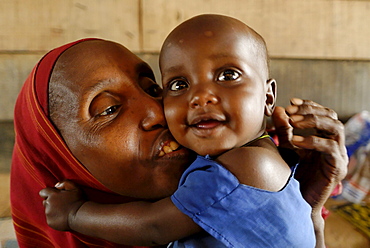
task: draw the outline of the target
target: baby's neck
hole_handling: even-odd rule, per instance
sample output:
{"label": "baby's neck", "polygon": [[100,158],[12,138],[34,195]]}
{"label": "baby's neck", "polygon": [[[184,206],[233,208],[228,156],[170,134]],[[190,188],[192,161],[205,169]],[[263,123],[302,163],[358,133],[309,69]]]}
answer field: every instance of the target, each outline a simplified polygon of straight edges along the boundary
{"label": "baby's neck", "polygon": [[[239,147],[239,148],[242,147],[257,146],[270,147],[275,144],[272,140],[270,135],[266,134],[268,133],[263,133],[262,135],[254,139]],[[217,155],[210,156],[211,159],[216,159],[220,156],[236,148],[236,147],[230,150],[229,150]]]}
{"label": "baby's neck", "polygon": [[256,138],[251,141],[250,141],[240,147],[254,146],[253,145],[254,143],[260,140],[267,138],[271,138],[270,135],[266,134],[268,133],[263,133],[262,135]]}

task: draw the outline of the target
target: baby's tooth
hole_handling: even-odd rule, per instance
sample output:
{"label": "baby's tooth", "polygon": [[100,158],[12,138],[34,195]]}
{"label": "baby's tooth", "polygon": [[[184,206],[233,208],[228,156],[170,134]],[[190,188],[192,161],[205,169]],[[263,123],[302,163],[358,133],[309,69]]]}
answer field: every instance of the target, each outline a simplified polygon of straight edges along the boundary
{"label": "baby's tooth", "polygon": [[166,154],[172,152],[173,151],[169,146],[165,146],[164,145],[163,150]]}
{"label": "baby's tooth", "polygon": [[179,148],[179,144],[177,142],[173,141],[171,141],[170,144],[170,148],[173,150],[175,150]]}
{"label": "baby's tooth", "polygon": [[159,156],[160,157],[164,156],[166,154],[162,151],[160,151]]}

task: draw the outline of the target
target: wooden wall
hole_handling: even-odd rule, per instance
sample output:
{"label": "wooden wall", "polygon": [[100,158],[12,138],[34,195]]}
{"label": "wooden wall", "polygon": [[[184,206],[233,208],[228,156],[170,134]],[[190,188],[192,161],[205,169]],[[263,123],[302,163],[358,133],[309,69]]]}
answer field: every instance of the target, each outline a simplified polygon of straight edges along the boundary
{"label": "wooden wall", "polygon": [[23,82],[34,65],[43,54],[52,48],[83,37],[98,37],[120,42],[149,62],[158,74],[157,63],[158,52],[165,37],[175,26],[184,20],[201,13],[217,13],[229,15],[242,20],[252,27],[266,39],[272,59],[271,68],[272,76],[278,79],[279,92],[278,103],[284,105],[288,104],[288,99],[293,96],[311,99],[336,110],[343,118],[365,109],[370,110],[370,103],[368,99],[370,94],[370,0],[336,0],[121,0],[0,0],[0,99],[0,120],[11,120],[13,116],[13,108],[16,97]]}

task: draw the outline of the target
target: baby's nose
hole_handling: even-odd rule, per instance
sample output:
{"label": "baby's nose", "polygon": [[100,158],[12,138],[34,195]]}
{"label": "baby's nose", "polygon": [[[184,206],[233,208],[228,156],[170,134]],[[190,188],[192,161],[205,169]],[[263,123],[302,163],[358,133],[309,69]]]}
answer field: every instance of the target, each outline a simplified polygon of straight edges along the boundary
{"label": "baby's nose", "polygon": [[218,99],[217,96],[210,92],[204,91],[200,91],[196,93],[191,100],[190,105],[190,107],[195,108],[200,107],[204,107],[208,105],[209,104],[216,104],[218,103]]}

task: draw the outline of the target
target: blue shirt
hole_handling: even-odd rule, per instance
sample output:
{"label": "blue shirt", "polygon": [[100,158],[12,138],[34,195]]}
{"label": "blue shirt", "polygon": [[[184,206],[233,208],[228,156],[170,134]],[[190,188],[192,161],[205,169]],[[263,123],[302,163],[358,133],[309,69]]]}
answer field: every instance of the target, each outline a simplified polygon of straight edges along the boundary
{"label": "blue shirt", "polygon": [[196,160],[183,174],[177,191],[172,195],[171,199],[178,209],[187,215],[211,236],[203,235],[194,239],[190,237],[174,242],[171,247],[213,247],[236,247],[240,248],[251,247],[285,247],[310,248],[315,247],[315,237],[313,225],[311,218],[311,208],[301,195],[298,182],[291,176],[286,185],[281,191],[273,192],[260,189],[239,183],[238,179],[224,167],[207,157],[198,156]]}

